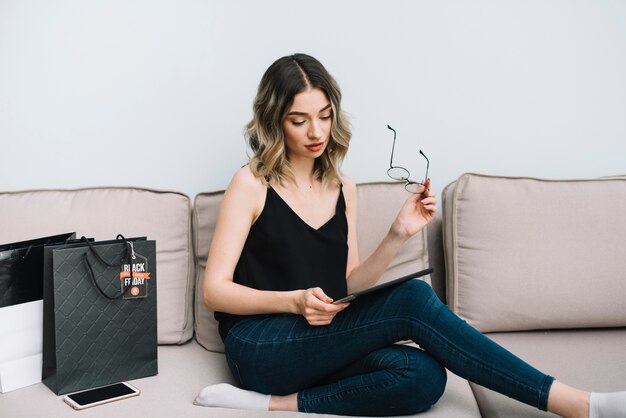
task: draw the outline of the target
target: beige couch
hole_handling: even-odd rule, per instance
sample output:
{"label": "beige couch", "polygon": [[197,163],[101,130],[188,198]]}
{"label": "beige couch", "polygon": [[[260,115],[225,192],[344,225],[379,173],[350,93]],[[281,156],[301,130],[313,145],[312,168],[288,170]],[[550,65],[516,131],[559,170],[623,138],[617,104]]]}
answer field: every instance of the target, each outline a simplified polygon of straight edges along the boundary
{"label": "beige couch", "polygon": [[[550,181],[494,177],[466,174],[445,188],[441,196],[443,211],[428,229],[411,240],[396,257],[383,280],[431,265],[436,272],[428,279],[442,299],[470,323],[547,372],[586,389],[609,390],[626,389],[626,304],[623,300],[626,290],[626,178],[574,181]],[[180,193],[131,188],[92,188],[77,190],[33,191],[0,193],[0,242],[12,242],[38,236],[71,231],[101,239],[113,239],[118,232],[130,236],[146,236],[157,241],[158,291],[159,375],[132,381],[142,392],[141,396],[75,413],[43,384],[37,384],[0,395],[0,417],[61,417],[79,413],[81,417],[218,417],[305,416],[291,413],[262,413],[193,406],[192,401],[199,390],[210,383],[232,382],[212,316],[200,302],[199,292],[221,192],[198,194],[193,200]],[[548,416],[450,374],[444,397],[423,417],[505,417]],[[359,245],[364,258],[383,236],[406,194],[401,185],[387,183],[359,184]]]}

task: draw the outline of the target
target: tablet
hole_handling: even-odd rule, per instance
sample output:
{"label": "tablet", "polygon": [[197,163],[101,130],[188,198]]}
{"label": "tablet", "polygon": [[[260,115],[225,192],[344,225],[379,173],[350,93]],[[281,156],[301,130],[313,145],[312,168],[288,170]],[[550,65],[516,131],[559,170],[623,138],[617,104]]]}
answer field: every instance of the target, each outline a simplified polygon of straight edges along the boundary
{"label": "tablet", "polygon": [[389,287],[395,286],[409,280],[429,274],[435,270],[432,268],[428,268],[384,283],[383,283],[364,290],[352,293],[345,297],[341,299],[334,301],[333,304],[340,304],[350,302],[358,297],[385,289]]}

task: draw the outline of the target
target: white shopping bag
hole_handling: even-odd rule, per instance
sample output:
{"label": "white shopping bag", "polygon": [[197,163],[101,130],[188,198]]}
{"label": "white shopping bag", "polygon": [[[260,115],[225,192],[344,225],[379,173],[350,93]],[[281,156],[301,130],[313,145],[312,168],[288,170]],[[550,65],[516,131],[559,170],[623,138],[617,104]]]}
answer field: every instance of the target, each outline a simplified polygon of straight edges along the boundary
{"label": "white shopping bag", "polygon": [[40,382],[42,375],[43,314],[43,300],[34,301],[0,308],[0,393],[3,393]]}
{"label": "white shopping bag", "polygon": [[46,245],[58,244],[67,242],[75,237],[75,232],[43,237],[7,244],[0,245],[0,394],[5,392],[36,383],[42,380],[43,322],[43,252]]}

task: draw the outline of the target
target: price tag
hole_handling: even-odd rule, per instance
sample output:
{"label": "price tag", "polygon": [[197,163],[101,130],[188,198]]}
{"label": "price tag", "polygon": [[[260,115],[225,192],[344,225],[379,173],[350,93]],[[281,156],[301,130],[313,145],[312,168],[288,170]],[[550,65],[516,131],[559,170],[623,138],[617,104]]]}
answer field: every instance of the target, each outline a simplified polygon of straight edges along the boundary
{"label": "price tag", "polygon": [[120,273],[121,290],[122,290],[124,299],[133,299],[144,298],[147,296],[148,288],[148,282],[150,278],[150,273],[147,258],[135,252],[131,241],[130,243],[131,249],[131,255],[130,259],[123,259],[121,264]]}

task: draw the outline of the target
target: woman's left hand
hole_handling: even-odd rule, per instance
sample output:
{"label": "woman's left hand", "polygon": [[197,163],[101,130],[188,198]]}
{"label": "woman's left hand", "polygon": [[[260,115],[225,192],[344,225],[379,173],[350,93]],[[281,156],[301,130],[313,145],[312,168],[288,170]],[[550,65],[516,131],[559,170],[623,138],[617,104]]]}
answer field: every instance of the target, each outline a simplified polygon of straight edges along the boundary
{"label": "woman's left hand", "polygon": [[433,220],[436,212],[436,200],[435,196],[430,190],[430,178],[423,183],[424,191],[420,194],[414,194],[405,202],[392,225],[391,232],[399,238],[406,240],[421,230]]}

